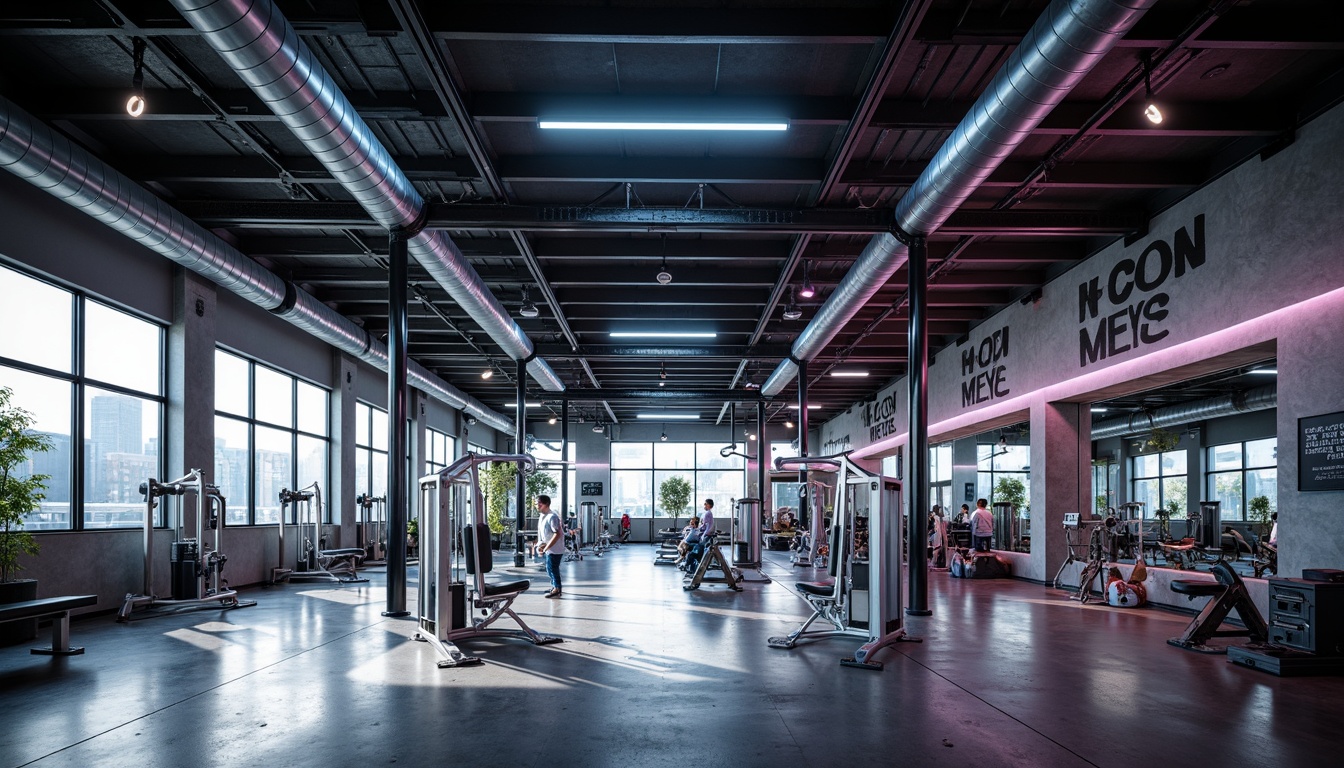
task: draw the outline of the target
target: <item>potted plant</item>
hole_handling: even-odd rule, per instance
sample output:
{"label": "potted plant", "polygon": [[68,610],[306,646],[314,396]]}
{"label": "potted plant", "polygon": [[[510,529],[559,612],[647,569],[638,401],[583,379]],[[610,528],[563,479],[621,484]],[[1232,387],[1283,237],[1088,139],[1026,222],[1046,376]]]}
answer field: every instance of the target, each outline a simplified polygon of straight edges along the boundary
{"label": "potted plant", "polygon": [[1024,551],[1020,547],[1026,547],[1030,534],[1029,524],[1025,533],[1021,530],[1023,526],[1020,521],[1029,520],[1029,507],[1025,485],[1020,479],[1009,476],[1000,478],[994,487],[992,497],[994,503],[1008,502],[1012,504],[1014,512],[1019,519],[1013,521],[1012,529],[1018,538],[1017,542],[1003,542],[999,545],[1004,548],[1012,547],[1017,551]]}
{"label": "potted plant", "polygon": [[1257,525],[1258,536],[1262,539],[1267,538],[1270,532],[1273,511],[1268,497],[1264,495],[1253,497],[1248,503],[1249,518]]}
{"label": "potted plant", "polygon": [[419,534],[418,527],[418,518],[410,518],[407,523],[407,542],[408,554],[412,556],[416,555],[418,551],[418,538]]}
{"label": "potted plant", "polygon": [[662,482],[659,487],[659,507],[663,514],[674,517],[673,529],[677,527],[679,516],[689,507],[692,491],[691,485],[685,477],[678,475],[673,475]]}
{"label": "potted plant", "polygon": [[[18,578],[20,555],[37,555],[39,548],[34,536],[23,528],[26,516],[40,508],[48,475],[30,473],[30,458],[32,454],[49,451],[52,447],[50,438],[32,431],[36,420],[31,413],[12,404],[12,390],[0,386],[0,604],[36,599],[37,580]],[[0,644],[19,642],[35,637],[37,621],[15,622],[0,626]]]}
{"label": "potted plant", "polygon": [[[516,492],[517,465],[513,463],[491,462],[480,471],[483,492],[486,498],[487,522],[492,535],[492,547],[499,549],[501,539],[510,529],[505,517],[509,500]],[[526,476],[524,486],[526,510],[533,508],[537,496],[554,492],[557,484],[553,475],[542,472],[535,472]],[[527,517],[525,513],[519,517]]]}

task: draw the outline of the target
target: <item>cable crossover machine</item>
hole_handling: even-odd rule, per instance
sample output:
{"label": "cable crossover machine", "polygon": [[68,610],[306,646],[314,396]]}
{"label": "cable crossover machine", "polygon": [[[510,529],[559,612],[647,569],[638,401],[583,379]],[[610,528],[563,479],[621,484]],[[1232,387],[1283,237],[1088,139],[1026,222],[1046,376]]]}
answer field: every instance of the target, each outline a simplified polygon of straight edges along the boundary
{"label": "cable crossover machine", "polygon": [[[854,464],[845,453],[828,456],[779,458],[775,462],[776,470],[807,472],[809,482],[824,480],[836,490],[833,519],[829,533],[830,556],[827,562],[828,580],[796,583],[797,592],[813,607],[813,613],[797,630],[786,636],[768,638],[769,648],[792,649],[801,641],[835,637],[854,637],[862,640],[852,657],[841,658],[841,665],[881,671],[883,664],[872,659],[879,650],[900,641],[919,642],[903,628],[902,581],[899,565],[902,548],[900,484],[896,479],[868,472]],[[831,625],[830,629],[810,630],[818,618]]]}
{"label": "cable crossover machine", "polygon": [[[127,594],[117,617],[118,622],[128,621],[134,610],[153,608],[173,609],[217,605],[222,609],[253,606],[256,601],[241,601],[222,575],[227,558],[220,548],[226,502],[216,486],[204,482],[201,469],[193,469],[183,477],[162,483],[150,477],[139,489],[147,501],[143,525],[144,561],[143,590],[141,594]],[[157,597],[153,586],[154,564],[154,512],[160,498],[174,501],[164,506],[165,522],[173,532],[170,554],[171,597]],[[184,500],[189,493],[194,501],[194,537],[187,536]],[[204,539],[207,528],[214,532],[213,545]]]}
{"label": "cable crossover machine", "polygon": [[[279,566],[272,569],[272,584],[287,580],[291,582],[315,582],[360,583],[369,580],[358,575],[357,570],[366,552],[361,548],[326,549],[321,547],[322,499],[320,484],[314,483],[297,490],[282,489],[278,495],[280,510],[277,519],[279,534]],[[285,510],[292,504],[295,510],[296,542],[292,568],[285,565]]]}
{"label": "cable crossover machine", "polygon": [[[442,668],[479,664],[482,660],[459,649],[456,642],[481,637],[514,637],[539,645],[563,642],[561,638],[541,635],[529,627],[510,605],[530,587],[530,580],[486,581],[485,575],[493,569],[491,539],[479,475],[479,465],[492,462],[517,464],[519,472],[534,472],[537,464],[531,455],[468,454],[439,472],[419,479],[422,497],[418,605],[418,631],[414,639],[431,643],[445,658],[437,663]],[[517,630],[492,627],[496,620],[507,615],[517,626]]]}

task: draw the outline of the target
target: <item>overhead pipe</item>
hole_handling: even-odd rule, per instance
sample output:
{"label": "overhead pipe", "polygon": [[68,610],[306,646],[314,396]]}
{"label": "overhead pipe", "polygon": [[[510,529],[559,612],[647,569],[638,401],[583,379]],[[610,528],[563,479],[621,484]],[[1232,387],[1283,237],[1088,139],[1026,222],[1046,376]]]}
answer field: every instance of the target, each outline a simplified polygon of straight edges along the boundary
{"label": "overhead pipe", "polygon": [[409,253],[510,358],[524,363],[530,376],[546,391],[564,391],[564,385],[549,364],[535,355],[533,344],[492,293],[451,238],[441,230],[423,230],[427,204],[309,48],[271,0],[172,0],[174,6],[380,226],[410,233]]}
{"label": "overhead pipe", "polygon": [[1093,440],[1142,434],[1153,429],[1187,424],[1191,422],[1269,409],[1277,407],[1277,385],[1268,385],[1237,393],[1210,398],[1157,409],[1148,414],[1135,414],[1129,417],[1108,419],[1094,423],[1091,435]]}
{"label": "overhead pipe", "polygon": [[[388,370],[387,349],[366,331],[298,287],[272,273],[147,190],[93,156],[0,95],[0,167],[176,263],[212,281],[329,344],[381,370]],[[412,384],[453,408],[463,410],[496,429],[508,432],[513,423],[413,362],[408,373]]]}
{"label": "overhead pipe", "polygon": [[[1133,26],[1157,0],[1054,0],[1024,37],[1005,64],[896,206],[894,229],[910,235],[931,235],[975,191]],[[781,362],[760,389],[763,396],[774,397],[798,374],[798,361],[813,360],[905,262],[908,249],[891,233],[874,236],[817,314],[795,341],[790,358]]]}

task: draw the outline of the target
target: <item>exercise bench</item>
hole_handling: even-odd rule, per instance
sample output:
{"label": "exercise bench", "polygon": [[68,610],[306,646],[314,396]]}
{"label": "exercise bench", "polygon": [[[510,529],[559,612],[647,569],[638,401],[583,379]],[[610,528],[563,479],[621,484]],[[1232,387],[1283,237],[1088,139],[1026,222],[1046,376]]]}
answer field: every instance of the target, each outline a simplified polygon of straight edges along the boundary
{"label": "exercise bench", "polygon": [[84,654],[84,647],[70,647],[69,642],[69,630],[70,610],[96,605],[97,595],[85,595],[44,598],[0,605],[0,623],[32,619],[52,619],[52,645],[48,648],[35,648],[30,651],[34,654],[60,656]]}
{"label": "exercise bench", "polygon": [[[1175,580],[1171,582],[1171,591],[1189,596],[1191,600],[1204,595],[1210,599],[1180,637],[1168,639],[1168,644],[1185,649],[1208,654],[1226,654],[1227,646],[1208,646],[1207,641],[1215,637],[1248,637],[1253,645],[1262,645],[1268,642],[1268,627],[1249,594],[1243,581],[1225,560],[1220,559],[1213,564],[1212,569],[1216,582]],[[1220,630],[1223,620],[1235,609],[1246,629],[1239,630]]]}

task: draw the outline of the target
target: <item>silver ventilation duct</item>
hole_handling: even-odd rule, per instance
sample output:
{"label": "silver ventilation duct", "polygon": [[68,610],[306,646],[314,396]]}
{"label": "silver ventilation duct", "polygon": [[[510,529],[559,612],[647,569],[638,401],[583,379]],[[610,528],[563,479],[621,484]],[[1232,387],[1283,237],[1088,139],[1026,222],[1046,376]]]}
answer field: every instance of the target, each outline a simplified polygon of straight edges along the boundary
{"label": "silver ventilation duct", "polygon": [[[172,0],[174,6],[379,225],[389,229],[414,228],[420,223],[426,203],[305,43],[271,0]],[[505,353],[515,360],[526,360],[527,371],[545,391],[563,391],[564,384],[545,361],[535,357],[532,343],[492,294],[452,240],[442,230],[419,231],[408,243],[408,252]]]}
{"label": "silver ventilation duct", "polygon": [[[388,364],[386,348],[345,317],[270,272],[152,194],[0,96],[0,167],[160,254],[282,318],[327,343],[385,371]],[[454,408],[461,409],[500,431],[512,432],[512,422],[413,363],[410,372],[413,384]]]}
{"label": "silver ventilation duct", "polygon": [[1238,393],[1211,398],[1158,409],[1151,413],[1151,419],[1139,413],[1131,417],[1110,419],[1094,423],[1090,437],[1095,440],[1141,434],[1153,429],[1182,425],[1192,422],[1268,409],[1277,408],[1277,385],[1268,385]]}
{"label": "silver ventilation duct", "polygon": [[[1128,31],[1156,0],[1054,0],[1024,37],[997,75],[897,205],[894,224],[900,231],[916,235],[931,235],[1042,121]],[[780,392],[797,373],[796,360],[812,360],[905,262],[908,249],[890,234],[875,236],[808,326],[794,342],[790,359],[781,362],[760,389],[763,396],[772,397]]]}

